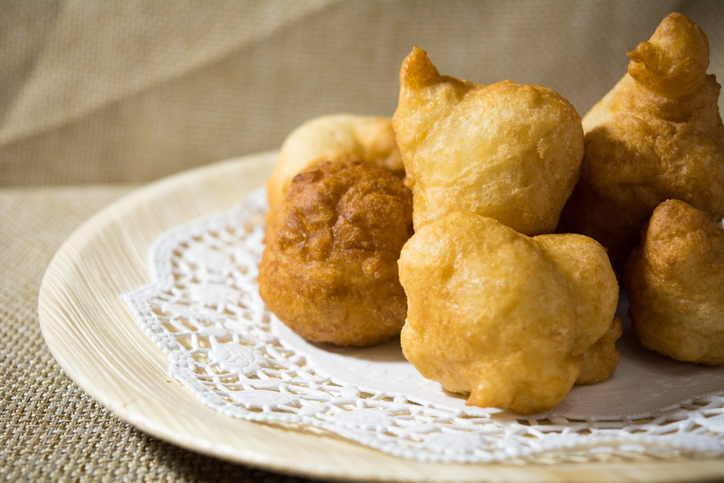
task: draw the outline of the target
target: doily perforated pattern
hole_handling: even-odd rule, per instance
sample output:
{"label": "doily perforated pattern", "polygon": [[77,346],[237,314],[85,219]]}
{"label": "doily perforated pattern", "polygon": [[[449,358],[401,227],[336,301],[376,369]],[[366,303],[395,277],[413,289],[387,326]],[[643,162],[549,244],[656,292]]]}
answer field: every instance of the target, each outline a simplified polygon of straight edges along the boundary
{"label": "doily perforated pattern", "polygon": [[[122,296],[142,329],[169,358],[169,372],[203,403],[232,417],[332,433],[397,456],[435,462],[489,462],[517,458],[552,461],[595,461],[608,454],[638,454],[658,458],[678,455],[681,451],[724,454],[724,396],[714,383],[718,374],[709,372],[702,389],[690,397],[664,408],[643,411],[632,407],[629,414],[599,416],[573,410],[526,417],[504,412],[441,403],[432,393],[442,391],[431,386],[429,399],[424,394],[413,397],[393,385],[365,385],[323,366],[325,359],[310,355],[297,343],[286,337],[260,298],[256,283],[262,243],[266,207],[264,190],[258,190],[232,212],[206,217],[164,233],[152,247],[150,256],[152,283]],[[585,395],[572,398],[567,404],[584,403]],[[657,383],[661,388],[672,386],[664,380]]]}

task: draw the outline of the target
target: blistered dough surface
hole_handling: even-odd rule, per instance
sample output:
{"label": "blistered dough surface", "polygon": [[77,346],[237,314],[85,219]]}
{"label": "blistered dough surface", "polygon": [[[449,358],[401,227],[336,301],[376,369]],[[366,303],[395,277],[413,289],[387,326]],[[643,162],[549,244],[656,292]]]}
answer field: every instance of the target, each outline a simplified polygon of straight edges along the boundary
{"label": "blistered dough surface", "polygon": [[632,324],[635,332],[645,347],[681,361],[702,363],[708,365],[724,365],[724,230],[704,213],[681,201],[671,200],[661,204],[654,212],[640,244],[635,248],[626,264],[624,279],[629,295]]}
{"label": "blistered dough surface", "polygon": [[583,133],[579,116],[569,102],[551,89],[506,81],[486,86],[439,74],[423,50],[415,48],[403,63],[400,75],[400,93],[398,106],[393,118],[393,124],[408,180],[414,195],[414,221],[416,229],[458,208],[491,217],[520,232],[531,235],[553,232],[558,222],[561,211],[577,180],[583,152]]}
{"label": "blistered dough surface", "polygon": [[[401,337],[404,355],[424,376],[440,383],[449,391],[469,394],[468,404],[509,408],[521,413],[530,413],[552,408],[562,400],[579,378],[586,363],[586,351],[600,353],[598,357],[609,361],[607,378],[615,368],[611,363],[615,339],[611,333],[618,294],[618,285],[604,250],[597,242],[579,235],[551,235],[529,238],[490,218],[464,211],[456,211],[421,227],[403,248],[400,260],[400,279],[408,298],[408,315]],[[581,383],[600,376],[585,376]]]}
{"label": "blistered dough surface", "polygon": [[270,207],[270,219],[274,216],[284,198],[293,178],[303,170],[321,161],[358,161],[385,168],[402,177],[404,170],[397,146],[390,118],[384,117],[347,114],[333,114],[312,119],[299,126],[286,138],[280,149],[279,159],[267,183],[267,195]]}
{"label": "blistered dough surface", "polygon": [[398,334],[404,322],[406,311],[406,298],[398,277],[397,261],[402,246],[412,234],[411,194],[399,178],[384,169],[357,162],[324,162],[295,176],[285,201],[266,233],[266,246],[260,266],[259,283],[261,296],[274,314],[301,336],[316,342],[328,342],[344,346],[364,346],[384,341]]}
{"label": "blistered dough surface", "polygon": [[724,218],[724,129],[717,104],[720,88],[714,75],[706,75],[709,59],[709,42],[703,31],[693,22],[681,14],[671,14],[663,20],[649,41],[643,42],[632,52],[628,72],[614,88],[586,114],[583,120],[585,135],[585,153],[579,182],[563,213],[563,228],[593,237],[609,249],[612,262],[622,265],[639,239],[639,231],[659,204],[668,199],[680,199],[716,218]]}

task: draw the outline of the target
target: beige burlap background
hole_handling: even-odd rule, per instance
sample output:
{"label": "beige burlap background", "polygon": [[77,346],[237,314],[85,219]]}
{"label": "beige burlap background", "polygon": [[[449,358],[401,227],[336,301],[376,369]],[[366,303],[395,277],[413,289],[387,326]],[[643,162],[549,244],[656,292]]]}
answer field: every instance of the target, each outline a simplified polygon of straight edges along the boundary
{"label": "beige burlap background", "polygon": [[138,1],[104,3],[70,1],[2,2],[0,24],[0,185],[144,182],[197,165],[229,157],[276,148],[291,129],[310,117],[335,112],[392,115],[397,102],[399,64],[415,43],[426,50],[441,72],[487,84],[507,79],[547,86],[566,96],[583,115],[624,73],[629,60],[625,53],[650,36],[665,14],[680,10],[698,22],[710,36],[712,50],[710,71],[724,76],[724,9],[717,2],[647,1],[408,2],[252,1],[172,2]]}
{"label": "beige burlap background", "polygon": [[120,421],[77,388],[60,370],[42,341],[37,318],[37,295],[43,272],[63,240],[97,210],[141,183],[212,161],[278,147],[286,134],[302,121],[321,114],[339,112],[392,115],[396,104],[400,63],[415,43],[426,50],[441,72],[487,84],[505,79],[545,85],[565,95],[582,114],[624,74],[628,60],[624,53],[649,37],[664,15],[679,10],[700,24],[712,42],[710,71],[724,78],[724,2],[642,1],[393,2],[283,1],[92,2],[67,0],[28,2],[0,0],[0,313],[0,477],[13,481],[105,480],[152,481],[298,481],[291,478],[190,453],[149,436]]}

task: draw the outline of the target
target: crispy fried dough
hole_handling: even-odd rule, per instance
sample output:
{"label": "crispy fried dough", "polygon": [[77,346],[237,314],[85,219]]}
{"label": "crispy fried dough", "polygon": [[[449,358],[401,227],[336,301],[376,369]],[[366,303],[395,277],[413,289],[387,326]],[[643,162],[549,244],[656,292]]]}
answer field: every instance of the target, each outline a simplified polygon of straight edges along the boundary
{"label": "crispy fried dough", "polygon": [[664,19],[648,42],[642,42],[634,51],[627,53],[631,59],[627,73],[616,86],[587,113],[583,120],[585,135],[585,153],[580,179],[563,213],[562,229],[591,236],[609,249],[609,254],[614,264],[622,264],[639,239],[639,230],[648,220],[656,206],[668,199],[680,199],[714,217],[724,218],[724,129],[717,104],[720,88],[714,75],[706,75],[709,59],[709,42],[703,31],[693,22],[681,14],[674,13]]}
{"label": "crispy fried dough", "polygon": [[399,333],[406,315],[406,298],[398,278],[397,262],[401,248],[412,234],[412,195],[401,179],[384,169],[357,162],[337,161],[321,163],[302,172],[293,179],[288,194],[266,233],[266,246],[260,266],[259,281],[260,294],[272,312],[295,332],[312,341],[333,343],[342,346],[363,346],[375,344],[391,338]]}
{"label": "crispy fried dough", "polygon": [[491,217],[520,232],[532,235],[553,232],[558,222],[561,211],[577,180],[583,152],[583,134],[580,117],[568,101],[551,89],[506,81],[486,86],[439,74],[424,50],[415,47],[403,63],[400,75],[401,86],[398,106],[393,118],[393,124],[408,180],[413,192],[415,229],[456,209],[466,210]]}
{"label": "crispy fried dough", "polygon": [[604,249],[592,239],[579,235],[545,235],[529,238],[490,218],[464,211],[454,211],[420,228],[403,248],[400,259],[400,279],[408,298],[408,316],[400,338],[404,354],[423,376],[441,383],[449,391],[470,394],[466,404],[484,407],[509,408],[520,413],[531,413],[552,408],[562,401],[575,382],[588,383],[605,379],[614,371],[619,357],[613,344],[620,333],[620,321],[614,316],[618,297],[618,284]]}
{"label": "crispy fried dough", "polygon": [[298,173],[320,161],[359,161],[388,169],[400,177],[404,176],[404,170],[391,124],[391,119],[384,117],[365,116],[348,114],[336,114],[315,118],[304,123],[294,130],[285,140],[280,150],[279,159],[267,183],[267,195],[270,207],[268,223],[270,223],[282,202],[292,180]]}
{"label": "crispy fried dough", "polygon": [[625,266],[624,279],[629,295],[630,307],[629,313],[635,333],[645,347],[677,360],[715,366],[724,364],[724,230],[706,214],[681,201],[669,199],[656,208],[644,233],[642,241],[633,251]]}

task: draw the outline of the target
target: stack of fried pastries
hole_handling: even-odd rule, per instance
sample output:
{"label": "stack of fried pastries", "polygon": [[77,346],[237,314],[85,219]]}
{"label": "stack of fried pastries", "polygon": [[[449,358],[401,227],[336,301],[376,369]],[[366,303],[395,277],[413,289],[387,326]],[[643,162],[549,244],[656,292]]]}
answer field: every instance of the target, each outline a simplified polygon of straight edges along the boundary
{"label": "stack of fried pastries", "polygon": [[620,357],[614,346],[623,329],[615,314],[619,287],[612,263],[620,269],[644,232],[643,241],[627,261],[624,279],[629,290],[634,331],[646,347],[673,358],[712,365],[724,365],[724,301],[718,289],[724,265],[724,231],[714,223],[724,217],[724,130],[717,106],[719,87],[713,75],[707,75],[708,41],[699,27],[681,14],[671,14],[661,24],[652,37],[630,53],[629,72],[582,120],[567,100],[548,88],[505,81],[487,86],[440,74],[423,50],[416,47],[401,65],[399,104],[392,120],[344,115],[321,118],[304,124],[288,138],[267,188],[271,208],[259,278],[261,296],[273,312],[297,333],[312,341],[359,346],[375,344],[400,334],[403,354],[423,375],[453,392],[469,394],[468,404],[532,413],[553,408],[564,399],[573,385],[602,382],[615,371]]}
{"label": "stack of fried pastries", "polygon": [[[394,337],[406,323],[401,345],[406,356],[425,375],[441,382],[449,391],[471,392],[470,404],[508,408],[527,413],[552,408],[564,398],[574,383],[596,383],[609,377],[619,361],[614,345],[622,329],[614,315],[619,287],[603,249],[594,241],[580,235],[527,237],[553,231],[578,176],[583,150],[581,119],[568,101],[550,89],[506,81],[487,87],[439,74],[422,50],[415,48],[402,65],[400,102],[392,123],[405,174],[404,185],[394,162],[397,150],[378,147],[389,146],[389,120],[344,116],[327,117],[305,123],[285,141],[280,160],[267,186],[271,208],[259,278],[260,294],[272,311],[295,332],[312,341],[355,346],[371,345]],[[448,239],[423,235],[441,231],[430,227],[453,220],[468,220],[445,227]],[[408,248],[399,265],[405,276],[399,279],[397,264],[403,244]],[[455,252],[455,246],[463,241],[472,248]],[[450,275],[459,265],[468,267],[456,277]],[[443,255],[454,261],[447,265],[439,259]],[[413,234],[413,220],[418,233],[405,245]]]}
{"label": "stack of fried pastries", "polygon": [[721,289],[721,226],[714,224],[724,218],[724,128],[717,103],[721,89],[714,76],[706,73],[709,63],[709,41],[701,28],[685,16],[674,12],[663,20],[650,39],[628,54],[631,59],[627,74],[583,119],[586,147],[580,179],[564,211],[562,225],[568,229],[594,237],[609,249],[610,258],[618,268],[624,267],[624,283],[629,292],[630,314],[635,332],[645,347],[681,361],[715,365],[724,365],[724,306]]}
{"label": "stack of fried pastries", "polygon": [[579,235],[550,235],[558,224],[561,212],[578,178],[584,147],[580,117],[566,99],[548,88],[506,81],[486,86],[439,74],[423,50],[415,48],[403,63],[400,76],[400,100],[392,121],[413,199],[415,234],[403,249],[400,261],[400,278],[408,299],[408,315],[400,340],[404,355],[422,374],[452,392],[469,393],[468,405],[506,407],[525,414],[552,408],[564,399],[573,385],[604,381],[615,371],[619,357],[614,344],[621,334],[621,322],[614,316],[618,298],[618,283],[605,251],[595,240]]}

